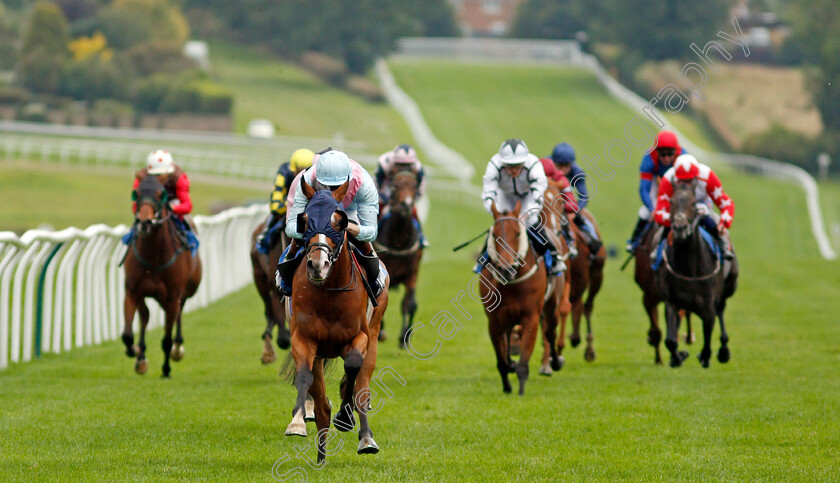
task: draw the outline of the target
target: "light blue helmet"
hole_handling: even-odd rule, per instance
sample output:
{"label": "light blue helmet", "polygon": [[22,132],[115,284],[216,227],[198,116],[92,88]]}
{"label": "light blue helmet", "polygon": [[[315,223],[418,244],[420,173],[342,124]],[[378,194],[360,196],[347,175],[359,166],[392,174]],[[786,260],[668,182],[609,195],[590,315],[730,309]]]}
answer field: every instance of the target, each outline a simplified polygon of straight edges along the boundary
{"label": "light blue helmet", "polygon": [[326,186],[340,186],[348,180],[351,174],[352,170],[348,156],[340,150],[331,150],[320,155],[316,162],[316,177],[317,181]]}

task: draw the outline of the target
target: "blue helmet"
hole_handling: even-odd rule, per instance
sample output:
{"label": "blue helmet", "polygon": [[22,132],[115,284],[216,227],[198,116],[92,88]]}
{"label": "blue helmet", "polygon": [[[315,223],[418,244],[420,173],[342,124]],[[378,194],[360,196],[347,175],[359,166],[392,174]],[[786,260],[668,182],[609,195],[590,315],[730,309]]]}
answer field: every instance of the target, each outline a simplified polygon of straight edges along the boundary
{"label": "blue helmet", "polygon": [[571,145],[567,143],[563,142],[555,146],[552,152],[551,157],[554,163],[559,164],[572,164],[575,160],[575,152]]}
{"label": "blue helmet", "polygon": [[340,150],[331,150],[320,155],[316,162],[316,180],[322,184],[328,186],[340,186],[348,180],[351,174],[352,170],[348,156]]}

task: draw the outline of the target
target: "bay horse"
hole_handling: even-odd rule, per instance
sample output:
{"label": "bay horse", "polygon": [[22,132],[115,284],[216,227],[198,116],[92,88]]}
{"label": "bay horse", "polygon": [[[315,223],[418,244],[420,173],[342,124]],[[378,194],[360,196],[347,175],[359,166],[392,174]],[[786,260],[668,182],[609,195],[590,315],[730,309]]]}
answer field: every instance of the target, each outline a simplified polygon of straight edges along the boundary
{"label": "bay horse", "polygon": [[[564,339],[565,324],[560,325],[560,320],[565,319],[571,311],[571,305],[569,301],[570,287],[569,281],[570,277],[568,268],[558,276],[549,281],[549,287],[544,299],[543,313],[541,318],[544,354],[539,372],[540,375],[551,376],[552,371],[559,371],[565,363],[564,357],[557,352],[557,330],[559,325],[562,331],[558,340]],[[561,256],[561,260],[556,260],[555,263],[567,263],[569,256],[569,248],[561,232],[564,221],[565,203],[559,185],[553,181],[549,180],[549,184],[544,194],[543,207],[541,211],[541,220],[546,228],[546,232],[554,235],[554,241]]]}
{"label": "bay horse", "polygon": [[662,256],[662,262],[656,273],[656,286],[665,303],[667,330],[665,344],[671,354],[670,367],[679,367],[688,356],[687,352],[678,350],[679,310],[696,313],[703,322],[704,345],[698,357],[702,367],[708,368],[711,356],[711,339],[716,316],[720,322],[721,332],[720,340],[721,346],[716,357],[721,364],[730,360],[729,341],[723,316],[728,298],[733,295],[737,287],[738,267],[737,259],[722,261],[704,239],[699,227],[700,217],[696,206],[695,181],[691,183],[675,182],[670,211],[671,228]]}
{"label": "bay horse", "polygon": [[276,360],[276,355],[271,342],[274,327],[278,326],[277,344],[280,349],[288,349],[290,345],[291,335],[286,326],[286,314],[282,296],[275,282],[275,269],[284,249],[288,244],[288,238],[283,232],[278,240],[270,249],[267,255],[260,253],[258,249],[258,236],[265,228],[266,222],[262,222],[252,232],[250,254],[254,283],[263,303],[266,322],[266,328],[262,334],[263,348],[261,359],[262,364],[270,364]]}
{"label": "bay horse", "polygon": [[[591,362],[595,360],[596,354],[593,345],[594,338],[592,330],[591,317],[594,306],[594,299],[600,290],[603,280],[603,271],[606,258],[606,248],[602,245],[596,254],[591,253],[588,245],[577,224],[570,221],[569,225],[578,251],[578,256],[569,260],[569,283],[570,287],[569,300],[571,305],[572,325],[572,332],[569,339],[572,347],[577,347],[581,343],[580,328],[581,315],[585,318],[587,331],[587,344],[584,355],[586,361]],[[595,228],[597,235],[601,238],[595,217],[585,208],[577,212],[575,216],[585,216]],[[561,338],[558,342],[558,354],[562,354],[565,344],[562,336],[565,332],[566,316],[561,316]],[[587,297],[584,303],[584,293]]]}
{"label": "bay horse", "polygon": [[[182,311],[187,299],[194,295],[201,281],[202,267],[200,258],[191,254],[185,238],[176,228],[166,191],[156,175],[147,175],[140,182],[136,190],[136,211],[134,225],[136,232],[130,242],[124,262],[125,274],[125,297],[124,304],[125,324],[122,338],[128,357],[136,357],[135,370],[138,374],[145,374],[148,368],[146,357],[145,331],[149,320],[149,310],[144,298],[150,297],[156,300],[165,312],[165,326],[162,347],[164,354],[163,377],[170,377],[170,360],[179,361],[184,357],[182,330]],[[140,314],[140,336],[138,344],[134,345],[132,326],[136,309]],[[173,326],[178,323],[174,340],[172,336]]]}
{"label": "bay horse", "polygon": [[[658,306],[662,299],[656,285],[655,273],[652,267],[653,263],[650,256],[654,249],[657,227],[652,220],[642,235],[642,240],[636,248],[634,253],[635,261],[635,271],[634,276],[636,284],[642,289],[643,295],[642,301],[649,318],[650,326],[647,336],[647,342],[654,348],[656,365],[661,365],[662,361],[659,346],[662,339],[662,334],[658,321]],[[685,317],[686,325],[685,343],[692,344],[695,340],[695,335],[691,328],[690,312],[680,311],[680,317]]]}
{"label": "bay horse", "polygon": [[307,393],[314,399],[316,424],[318,431],[318,463],[325,460],[328,431],[330,424],[330,408],[327,398],[323,371],[325,361],[339,357],[344,359],[345,374],[342,383],[342,404],[333,422],[339,431],[350,431],[355,425],[353,410],[358,412],[360,423],[358,454],[373,454],[379,451],[368,422],[367,412],[370,398],[370,379],[376,363],[378,335],[382,318],[388,303],[388,277],[374,308],[369,311],[369,298],[362,278],[363,274],[348,241],[348,219],[340,204],[349,186],[347,181],[333,192],[327,190],[315,191],[302,178],[301,187],[308,201],[305,211],[299,216],[298,227],[303,233],[306,263],[300,263],[295,272],[290,303],[291,313],[291,357],[294,362],[294,383],[298,391],[292,420],[285,431],[286,435],[306,436],[305,405]]}
{"label": "bay horse", "polygon": [[405,348],[405,338],[411,328],[417,308],[415,294],[419,270],[423,252],[423,246],[421,242],[421,233],[413,218],[414,204],[418,188],[417,176],[412,172],[406,171],[397,174],[394,178],[388,213],[384,215],[380,222],[376,246],[381,259],[387,269],[391,279],[390,290],[402,285],[406,287],[401,306],[402,320],[402,328],[398,343],[400,348]]}
{"label": "bay horse", "polygon": [[[522,203],[518,200],[512,211],[499,213],[494,202],[490,207],[494,218],[487,242],[487,251],[489,259],[481,271],[480,294],[488,321],[488,328],[495,353],[504,393],[512,392],[508,374],[515,371],[519,381],[519,395],[523,395],[529,372],[529,363],[538,334],[547,284],[546,266],[541,263],[529,241],[527,229],[518,217]],[[520,358],[514,368],[509,353],[509,342],[511,333],[516,325],[521,325]],[[492,291],[500,295],[500,301],[493,297]]]}

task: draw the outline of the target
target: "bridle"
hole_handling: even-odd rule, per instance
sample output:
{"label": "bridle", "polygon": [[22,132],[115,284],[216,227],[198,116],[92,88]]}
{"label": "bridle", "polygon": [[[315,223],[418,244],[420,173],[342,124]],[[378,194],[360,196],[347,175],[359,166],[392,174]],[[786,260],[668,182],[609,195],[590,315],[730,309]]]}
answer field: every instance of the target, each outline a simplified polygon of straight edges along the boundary
{"label": "bridle", "polygon": [[[323,241],[309,242],[306,247],[306,259],[307,263],[311,260],[311,256],[316,252],[322,251],[326,254],[329,264],[329,268],[326,273],[322,282],[327,280],[330,276],[335,265],[343,250],[344,246],[348,243],[346,231],[342,231],[342,243],[338,244],[334,247],[330,247],[330,245]],[[353,268],[354,264],[351,263],[351,279],[346,286],[338,288],[319,287],[324,290],[331,291],[350,291],[355,289],[357,282],[356,274]],[[316,284],[307,274],[308,279],[313,285],[320,286],[320,284]],[[316,237],[327,237],[322,233],[317,233]]]}
{"label": "bridle", "polygon": [[[495,245],[495,240],[493,236],[492,226],[488,238],[487,249],[490,263],[498,269],[490,271],[497,282],[509,285],[520,283],[526,280],[535,274],[539,265],[536,263],[523,275],[512,280],[507,280],[501,279],[496,270],[508,270],[508,267],[499,267],[499,255]],[[509,268],[513,268],[518,272],[521,267],[525,265],[529,249],[528,237],[527,233],[520,232],[519,237],[516,257],[512,264]],[[518,217],[505,216],[497,218],[494,222],[493,227],[501,221],[512,220],[521,223]]]}
{"label": "bridle", "polygon": [[[710,273],[701,276],[691,277],[683,275],[675,271],[670,263],[668,256],[668,250],[664,249],[662,254],[663,256],[663,262],[668,273],[677,278],[686,281],[702,281],[707,280],[717,275],[721,269],[720,257],[715,256],[716,264],[715,269]],[[695,213],[695,215],[691,221],[687,230],[688,236],[692,236],[696,232],[702,215],[699,213]],[[676,233],[676,228],[672,225],[676,217],[672,217],[672,223],[671,228],[672,232]],[[694,182],[691,186],[692,194],[694,187]],[[691,204],[696,203],[696,200],[692,200]]]}

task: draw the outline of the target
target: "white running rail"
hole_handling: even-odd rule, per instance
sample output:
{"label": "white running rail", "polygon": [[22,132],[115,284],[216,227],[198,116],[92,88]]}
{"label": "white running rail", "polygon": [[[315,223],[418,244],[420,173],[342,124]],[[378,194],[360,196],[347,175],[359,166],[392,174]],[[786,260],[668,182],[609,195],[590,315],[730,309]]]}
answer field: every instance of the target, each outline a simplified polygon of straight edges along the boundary
{"label": "white running rail", "polygon": [[[0,370],[8,367],[9,363],[26,362],[43,352],[59,353],[70,349],[117,339],[123,331],[124,271],[119,265],[126,251],[119,238],[129,230],[125,225],[110,227],[100,224],[82,230],[70,228],[57,232],[31,230],[18,237],[12,232],[0,232]],[[265,218],[269,206],[262,204],[248,207],[235,207],[213,216],[195,216],[200,238],[199,254],[202,260],[204,273],[198,293],[186,303],[185,312],[203,307],[247,285],[251,280],[251,269],[249,256],[251,231]],[[150,303],[150,328],[162,326],[163,312],[156,303]],[[135,316],[135,332],[138,323]]]}

